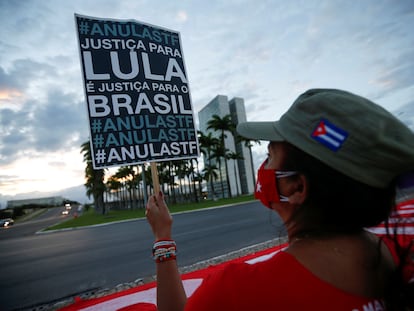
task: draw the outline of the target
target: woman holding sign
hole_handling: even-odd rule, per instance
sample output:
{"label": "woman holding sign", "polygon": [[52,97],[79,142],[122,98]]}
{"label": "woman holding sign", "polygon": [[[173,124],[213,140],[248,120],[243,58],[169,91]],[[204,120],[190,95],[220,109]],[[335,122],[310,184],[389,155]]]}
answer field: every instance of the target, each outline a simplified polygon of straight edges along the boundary
{"label": "woman holding sign", "polygon": [[409,310],[414,307],[414,285],[412,243],[401,248],[391,234],[380,238],[364,229],[375,226],[388,219],[394,207],[395,191],[399,176],[414,170],[414,133],[384,109],[364,98],[345,91],[329,89],[312,89],[301,95],[278,122],[249,122],[240,124],[237,129],[239,134],[250,139],[269,141],[267,158],[259,169],[255,195],[267,207],[278,213],[284,222],[288,233],[289,247],[265,261],[251,265],[243,263],[231,264],[206,279],[188,300],[184,292],[176,262],[176,246],[171,235],[172,219],[161,193],[150,198],[147,207],[147,217],[155,236],[155,241],[153,252],[157,267],[158,310],[349,310]]}

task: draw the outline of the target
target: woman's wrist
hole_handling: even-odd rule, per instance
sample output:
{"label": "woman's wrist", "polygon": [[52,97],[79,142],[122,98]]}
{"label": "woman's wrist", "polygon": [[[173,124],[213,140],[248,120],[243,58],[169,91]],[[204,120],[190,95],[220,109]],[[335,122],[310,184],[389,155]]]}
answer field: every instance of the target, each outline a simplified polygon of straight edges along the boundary
{"label": "woman's wrist", "polygon": [[152,253],[154,261],[157,263],[168,262],[166,261],[176,260],[176,256],[177,250],[175,241],[171,239],[157,239],[153,246]]}
{"label": "woman's wrist", "polygon": [[155,243],[159,241],[174,241],[172,237],[170,236],[172,235],[160,235],[160,237],[155,237],[154,242]]}

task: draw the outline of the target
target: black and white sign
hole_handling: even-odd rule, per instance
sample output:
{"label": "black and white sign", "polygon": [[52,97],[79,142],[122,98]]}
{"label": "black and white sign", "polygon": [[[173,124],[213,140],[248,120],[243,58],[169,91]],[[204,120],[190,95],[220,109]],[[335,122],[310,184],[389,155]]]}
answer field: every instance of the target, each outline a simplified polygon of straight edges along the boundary
{"label": "black and white sign", "polygon": [[91,152],[95,169],[123,165],[197,157],[199,153],[194,117],[179,33],[174,31],[131,20],[102,19],[75,14],[75,18],[78,35],[80,54],[90,126]]}

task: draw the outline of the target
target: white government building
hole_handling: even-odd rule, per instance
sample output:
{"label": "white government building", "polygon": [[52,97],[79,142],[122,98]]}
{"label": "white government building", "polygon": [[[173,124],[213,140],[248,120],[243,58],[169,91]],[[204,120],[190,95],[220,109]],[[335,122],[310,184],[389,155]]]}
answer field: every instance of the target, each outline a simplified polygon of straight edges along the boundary
{"label": "white government building", "polygon": [[[241,155],[244,159],[232,160],[227,160],[228,176],[226,174],[226,169],[224,161],[221,164],[221,173],[223,178],[224,196],[228,196],[227,178],[229,181],[230,189],[232,196],[243,194],[250,194],[254,192],[255,180],[255,173],[253,169],[253,164],[250,149],[242,142],[235,142],[234,137],[227,132],[225,140],[225,148]],[[241,98],[235,97],[229,101],[227,96],[222,95],[218,95],[198,112],[199,124],[200,131],[205,135],[211,132],[213,137],[219,138],[221,133],[208,128],[207,124],[214,114],[222,118],[227,115],[231,116],[232,122],[236,125],[241,122],[247,121],[244,100]],[[213,185],[215,191],[215,195],[219,198],[223,196],[222,187],[219,177]],[[210,184],[208,181],[207,185],[208,193],[211,193]],[[209,162],[204,156],[204,164]],[[212,161],[212,164],[216,164],[217,168],[219,168],[218,164]]]}

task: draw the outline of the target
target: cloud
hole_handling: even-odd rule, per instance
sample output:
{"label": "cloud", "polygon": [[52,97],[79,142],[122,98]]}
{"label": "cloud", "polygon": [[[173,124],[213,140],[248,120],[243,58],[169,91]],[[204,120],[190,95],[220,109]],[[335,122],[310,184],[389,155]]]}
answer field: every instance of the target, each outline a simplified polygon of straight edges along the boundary
{"label": "cloud", "polygon": [[414,100],[402,106],[392,113],[398,118],[405,124],[414,132]]}
{"label": "cloud", "polygon": [[54,90],[49,93],[47,103],[39,107],[33,114],[33,123],[32,121],[34,140],[34,144],[39,151],[50,151],[69,148],[75,144],[78,146],[84,141],[80,141],[80,137],[86,138],[87,131],[86,108],[80,103],[74,102],[74,95],[62,93],[60,90]]}
{"label": "cloud", "polygon": [[176,21],[182,23],[187,21],[188,19],[188,15],[186,11],[181,10],[177,12],[176,17]]}
{"label": "cloud", "polygon": [[27,120],[30,118],[28,113],[22,112],[17,112],[13,110],[9,109],[1,109],[0,114],[0,164],[6,164],[11,162],[15,160],[18,155],[25,150],[30,146],[30,139],[27,133],[29,129],[27,126]]}
{"label": "cloud", "polygon": [[14,161],[24,154],[44,152],[58,152],[74,146],[78,147],[87,137],[86,107],[82,100],[83,94],[77,91],[75,81],[79,83],[80,75],[68,75],[68,72],[79,70],[79,64],[75,67],[74,62],[61,55],[49,58],[47,63],[36,61],[27,57],[13,60],[6,69],[0,66],[0,164],[6,164]]}
{"label": "cloud", "polygon": [[56,92],[49,96],[50,101],[42,105],[32,102],[35,108],[31,107],[32,111],[25,111],[25,108],[30,106],[29,102],[22,110],[16,111],[9,109],[0,109],[1,118],[0,125],[2,132],[0,135],[1,140],[0,151],[1,158],[0,163],[9,163],[15,160],[23,151],[28,152],[42,152],[63,151],[67,148],[80,147],[81,143],[87,139],[87,123],[85,113],[85,109],[81,109],[81,105],[73,102],[70,95]]}
{"label": "cloud", "polygon": [[378,93],[377,97],[382,97],[386,96],[391,93],[407,88],[414,86],[414,48],[408,50],[403,53],[398,53],[394,58],[390,59],[386,62],[385,60],[382,62],[381,71],[372,82],[373,84],[378,86],[378,89],[382,91]]}
{"label": "cloud", "polygon": [[0,67],[0,90],[3,91],[11,89],[21,94],[26,94],[35,95],[40,93],[45,86],[39,89],[40,84],[49,81],[47,80],[54,81],[56,77],[56,71],[54,67],[46,63],[41,63],[28,58],[24,59],[19,59],[12,62],[7,71]]}
{"label": "cloud", "polygon": [[63,93],[59,90],[51,90],[47,97],[47,101],[42,103],[35,100],[29,100],[19,109],[0,109],[0,164],[6,164],[14,161],[25,153],[56,152],[64,152],[65,149],[80,148],[81,143],[87,139],[87,130],[86,109],[83,104],[74,100],[75,96]]}

